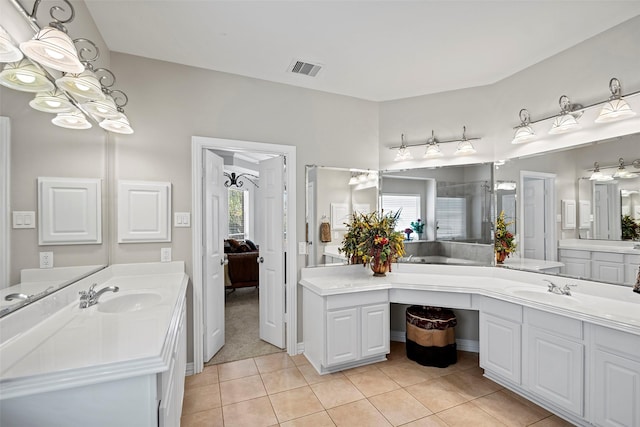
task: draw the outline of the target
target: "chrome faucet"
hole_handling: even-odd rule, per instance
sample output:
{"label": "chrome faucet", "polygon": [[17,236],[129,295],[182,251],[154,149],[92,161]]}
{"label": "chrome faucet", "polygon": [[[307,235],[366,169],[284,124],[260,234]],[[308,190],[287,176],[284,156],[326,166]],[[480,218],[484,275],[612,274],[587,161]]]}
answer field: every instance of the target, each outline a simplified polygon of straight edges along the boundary
{"label": "chrome faucet", "polygon": [[79,308],[87,308],[94,305],[98,303],[98,300],[101,295],[108,291],[115,292],[119,292],[119,287],[115,286],[108,286],[97,291],[97,293],[94,289],[98,285],[95,283],[90,286],[88,291],[79,291],[80,299]]}
{"label": "chrome faucet", "polygon": [[571,296],[571,292],[570,287],[575,287],[578,285],[571,285],[565,284],[565,286],[561,288],[553,283],[552,281],[547,279],[542,279],[545,281],[549,283],[548,288],[548,292],[554,293],[560,295],[564,295]]}

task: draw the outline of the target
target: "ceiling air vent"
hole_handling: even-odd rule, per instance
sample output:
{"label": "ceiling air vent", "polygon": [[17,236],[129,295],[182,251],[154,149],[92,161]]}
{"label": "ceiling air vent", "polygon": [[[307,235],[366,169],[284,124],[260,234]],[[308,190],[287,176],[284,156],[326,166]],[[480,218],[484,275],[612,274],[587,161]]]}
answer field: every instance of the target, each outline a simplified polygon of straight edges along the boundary
{"label": "ceiling air vent", "polygon": [[315,77],[322,67],[323,65],[310,63],[299,60],[294,60],[288,69],[292,73],[305,75]]}

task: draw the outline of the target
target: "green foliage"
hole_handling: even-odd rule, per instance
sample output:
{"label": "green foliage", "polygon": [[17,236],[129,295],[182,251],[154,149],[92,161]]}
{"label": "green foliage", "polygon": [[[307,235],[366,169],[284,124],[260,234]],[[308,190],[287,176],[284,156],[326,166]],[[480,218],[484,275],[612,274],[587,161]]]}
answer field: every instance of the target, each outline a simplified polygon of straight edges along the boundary
{"label": "green foliage", "polygon": [[496,221],[495,240],[495,252],[506,252],[507,256],[516,250],[516,246],[515,239],[513,234],[507,230],[507,227],[514,222],[508,222],[505,220],[504,211],[501,211]]}
{"label": "green foliage", "polygon": [[229,234],[235,234],[244,233],[244,191],[232,190],[228,190],[228,204],[229,226]]}
{"label": "green foliage", "polygon": [[640,239],[640,224],[633,219],[630,215],[624,215],[621,220],[622,238],[624,240],[636,240]]}
{"label": "green foliage", "polygon": [[420,219],[418,219],[414,222],[411,222],[410,224],[412,229],[417,233],[423,233],[425,223]]}

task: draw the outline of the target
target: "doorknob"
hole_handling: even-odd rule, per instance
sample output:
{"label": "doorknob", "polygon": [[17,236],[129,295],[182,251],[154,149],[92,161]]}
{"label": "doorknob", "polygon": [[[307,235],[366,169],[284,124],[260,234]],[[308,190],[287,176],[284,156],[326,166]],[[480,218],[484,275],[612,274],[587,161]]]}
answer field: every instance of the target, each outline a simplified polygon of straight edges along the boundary
{"label": "doorknob", "polygon": [[262,256],[260,257],[259,257],[258,261],[259,263],[263,263],[264,262],[264,258]]}
{"label": "doorknob", "polygon": [[224,265],[224,259],[220,259],[220,265]]}

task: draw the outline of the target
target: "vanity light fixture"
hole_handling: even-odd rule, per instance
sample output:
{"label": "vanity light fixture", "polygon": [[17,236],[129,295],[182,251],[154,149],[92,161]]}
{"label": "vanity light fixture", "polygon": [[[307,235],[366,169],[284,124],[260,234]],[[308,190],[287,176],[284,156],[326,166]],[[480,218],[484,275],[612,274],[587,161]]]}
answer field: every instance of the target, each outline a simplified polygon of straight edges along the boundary
{"label": "vanity light fixture", "polygon": [[57,126],[70,129],[88,129],[92,127],[91,123],[87,119],[83,113],[77,109],[70,112],[59,113],[52,119],[52,123]]}
{"label": "vanity light fixture", "polygon": [[401,134],[401,144],[399,148],[398,146],[398,151],[395,158],[394,157],[394,161],[399,161],[410,160],[414,158],[408,149],[408,147],[405,142],[404,138],[404,134]]}
{"label": "vanity light fixture", "polygon": [[530,125],[530,114],[527,109],[520,109],[519,116],[521,121],[521,125],[517,127],[511,144],[518,144],[528,142],[532,140],[536,137],[535,133]]}
{"label": "vanity light fixture", "polygon": [[572,131],[580,127],[579,123],[574,115],[573,111],[580,108],[582,106],[573,106],[566,95],[562,95],[559,99],[559,104],[561,108],[560,115],[557,116],[554,121],[552,127],[549,131],[550,134],[560,134]]}
{"label": "vanity light fixture", "polygon": [[98,79],[92,70],[88,68],[78,74],[67,74],[56,80],[56,85],[60,88],[73,95],[79,102],[95,101],[104,100],[106,95],[102,92],[102,88]]}
{"label": "vanity light fixture", "polygon": [[12,89],[21,91],[30,92],[52,91],[56,88],[47,77],[44,71],[39,67],[33,63],[28,58],[24,58],[19,61],[6,64],[2,72],[0,72],[0,84]]}
{"label": "vanity light fixture", "polygon": [[595,121],[597,123],[603,123],[621,120],[635,116],[636,114],[621,96],[621,82],[615,77],[610,80],[609,87],[612,96],[609,99],[604,105],[599,115]]}
{"label": "vanity light fixture", "polygon": [[422,157],[427,158],[435,158],[442,157],[443,153],[441,152],[440,147],[434,135],[434,131],[432,129],[432,134],[430,138],[428,138],[424,156]]}
{"label": "vanity light fixture", "polygon": [[466,137],[466,126],[463,126],[463,133],[462,140],[459,141],[457,148],[454,154],[457,155],[468,155],[475,154],[476,150],[472,143]]}
{"label": "vanity light fixture", "polygon": [[134,133],[134,132],[127,118],[124,113],[120,112],[118,117],[114,118],[109,118],[102,120],[99,124],[100,127],[108,131],[116,133],[125,134],[130,134]]}
{"label": "vanity light fixture", "polygon": [[40,111],[50,113],[72,112],[75,108],[64,94],[57,88],[52,91],[42,92],[37,93],[34,99],[29,102],[29,105],[33,108]]}
{"label": "vanity light fixture", "polygon": [[22,59],[23,55],[19,48],[15,44],[13,40],[9,34],[5,30],[1,25],[0,28],[0,62],[5,62],[5,63],[18,61]]}
{"label": "vanity light fixture", "polygon": [[[71,17],[63,22],[57,20],[41,30],[30,40],[20,44],[20,49],[26,56],[42,65],[62,72],[71,73],[80,73],[85,69],[78,57],[78,53],[71,38],[66,33],[66,28],[61,24],[71,21],[74,15],[71,8]],[[40,1],[38,0],[34,5],[35,11]]]}
{"label": "vanity light fixture", "polygon": [[351,172],[351,177],[348,183],[350,186],[356,185],[359,183],[358,174],[358,173]]}
{"label": "vanity light fixture", "polygon": [[619,165],[615,173],[614,172],[613,178],[627,179],[636,178],[640,175],[637,173],[632,172],[625,168],[624,158],[619,158]]}

